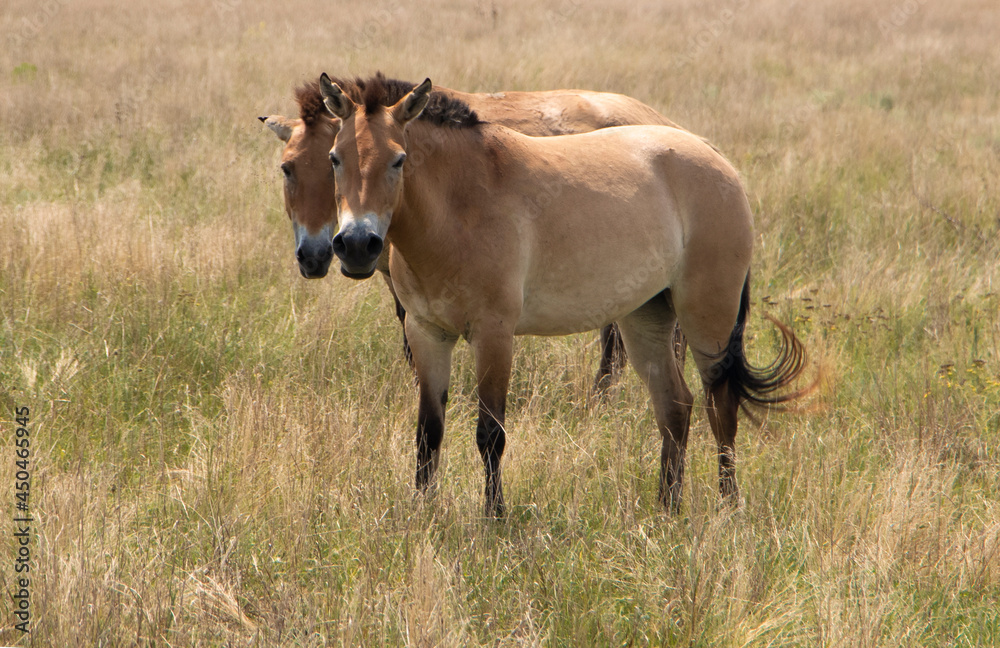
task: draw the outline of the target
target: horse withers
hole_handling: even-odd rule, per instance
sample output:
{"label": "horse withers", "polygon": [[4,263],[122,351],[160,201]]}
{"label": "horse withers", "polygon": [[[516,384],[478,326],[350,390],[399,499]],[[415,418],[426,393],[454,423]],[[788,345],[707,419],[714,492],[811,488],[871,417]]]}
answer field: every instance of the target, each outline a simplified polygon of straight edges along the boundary
{"label": "horse withers", "polygon": [[[272,115],[258,118],[284,143],[280,167],[284,180],[285,209],[293,226],[296,260],[303,278],[321,278],[327,274],[333,257],[332,240],[337,231],[336,212],[334,200],[335,184],[328,157],[339,128],[339,121],[325,109],[318,83],[314,82],[297,87],[295,95],[299,110],[299,118]],[[639,101],[620,94],[575,90],[473,94],[438,87],[433,90],[437,96],[457,100],[484,120],[504,125],[528,135],[547,136],[577,133],[626,124],[656,124],[676,126],[673,122]],[[608,325],[601,330],[601,358],[594,384],[596,392],[605,393],[618,369],[624,364],[624,348],[616,326]],[[405,311],[396,297],[390,275],[387,249],[380,257],[378,268],[395,300],[397,317],[404,322]],[[409,91],[412,85],[378,76],[379,84]],[[685,356],[684,338],[678,329],[675,333],[676,354],[682,363]],[[408,346],[404,335],[404,348],[409,359]]]}
{"label": "horse withers", "polygon": [[[776,361],[763,370],[747,364],[742,341],[750,305],[749,276],[753,244],[752,213],[736,171],[716,150],[688,132],[664,126],[629,126],[537,139],[479,119],[475,112],[434,96],[429,79],[405,93],[372,80],[365,84],[335,81],[324,75],[319,82],[328,109],[342,121],[330,157],[336,180],[339,223],[333,246],[345,275],[370,276],[378,262],[375,240],[392,245],[389,265],[397,295],[408,313],[405,325],[419,382],[416,485],[423,490],[432,486],[438,464],[453,346],[463,336],[474,349],[479,403],[476,438],[485,469],[486,514],[504,515],[501,462],[506,443],[505,414],[515,335],[565,335],[618,321],[630,362],[648,388],[662,442],[658,500],[669,510],[677,510],[681,500],[684,460],[693,399],[671,348],[675,321],[685,333],[706,392],[709,421],[718,445],[720,490],[726,501],[739,501],[734,458],[738,410],[743,403],[769,404],[789,400],[799,393],[775,393],[795,380],[803,369],[804,349],[789,328],[780,327],[785,343]],[[420,161],[407,159],[413,142],[435,142],[420,149]],[[461,121],[442,119],[443,114],[465,114]]]}

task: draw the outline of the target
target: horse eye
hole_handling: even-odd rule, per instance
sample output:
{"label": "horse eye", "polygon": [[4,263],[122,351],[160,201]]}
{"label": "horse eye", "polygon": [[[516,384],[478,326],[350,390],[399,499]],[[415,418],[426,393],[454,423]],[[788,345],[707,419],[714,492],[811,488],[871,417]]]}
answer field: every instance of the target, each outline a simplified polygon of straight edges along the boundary
{"label": "horse eye", "polygon": [[333,167],[337,167],[341,165],[341,161],[334,152],[331,151],[329,154],[329,158],[331,163]]}
{"label": "horse eye", "polygon": [[392,169],[401,169],[406,159],[406,153],[401,153],[396,160],[392,165]]}
{"label": "horse eye", "polygon": [[287,163],[282,163],[280,168],[286,178],[291,178],[292,172],[291,166]]}

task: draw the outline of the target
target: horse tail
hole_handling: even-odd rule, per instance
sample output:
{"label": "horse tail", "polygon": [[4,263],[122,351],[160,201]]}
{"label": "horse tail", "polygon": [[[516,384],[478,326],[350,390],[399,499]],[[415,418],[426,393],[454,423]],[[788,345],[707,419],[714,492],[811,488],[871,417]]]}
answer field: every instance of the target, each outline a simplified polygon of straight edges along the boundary
{"label": "horse tail", "polygon": [[780,330],[782,341],[778,356],[771,364],[764,367],[755,367],[747,361],[743,341],[747,316],[750,309],[750,277],[748,272],[743,288],[738,316],[727,346],[709,372],[709,387],[713,390],[728,386],[737,404],[748,413],[747,404],[763,407],[783,404],[796,399],[813,390],[814,385],[793,392],[777,393],[795,381],[804,369],[806,361],[805,348],[789,327],[768,315],[766,317]]}

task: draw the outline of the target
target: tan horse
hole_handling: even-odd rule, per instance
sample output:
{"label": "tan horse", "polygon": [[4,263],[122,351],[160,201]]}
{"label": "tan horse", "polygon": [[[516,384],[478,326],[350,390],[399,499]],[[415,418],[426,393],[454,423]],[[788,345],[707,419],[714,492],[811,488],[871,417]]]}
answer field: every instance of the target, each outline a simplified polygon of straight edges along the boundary
{"label": "tan horse", "polygon": [[514,335],[566,335],[618,321],[631,363],[648,388],[662,440],[659,499],[674,511],[680,503],[685,449],[693,400],[670,346],[675,320],[681,323],[705,387],[710,423],[718,444],[721,495],[738,502],[734,455],[738,408],[744,403],[768,404],[787,400],[798,394],[773,395],[801,373],[805,351],[789,329],[780,327],[786,344],[774,363],[762,371],[748,364],[742,347],[749,302],[749,273],[753,243],[752,213],[736,171],[717,151],[686,131],[660,126],[628,126],[566,136],[532,138],[498,125],[482,123],[469,108],[432,92],[429,79],[406,94],[373,81],[363,85],[331,81],[325,74],[319,81],[327,107],[343,121],[330,156],[336,179],[340,228],[333,245],[345,275],[358,278],[372,276],[385,240],[391,243],[390,268],[397,293],[408,314],[405,324],[419,381],[416,485],[424,490],[433,483],[438,462],[453,347],[460,336],[468,340],[475,353],[479,406],[476,440],[486,469],[486,514],[504,514],[500,463],[506,441],[504,423]]}
{"label": "tan horse", "polygon": [[[333,177],[328,156],[339,127],[339,121],[326,111],[317,82],[299,86],[295,93],[300,115],[296,120],[278,115],[258,118],[285,143],[280,167],[284,176],[284,195],[286,212],[292,222],[296,245],[295,252],[301,274],[308,279],[326,276],[333,256],[332,240],[337,228]],[[561,90],[541,92],[510,92],[486,94],[473,94],[437,87],[434,92],[460,101],[478,114],[481,119],[506,126],[528,135],[545,136],[569,134],[628,124],[647,124],[676,125],[645,104],[624,95],[578,90]],[[604,391],[610,385],[613,374],[624,362],[624,349],[616,327],[611,324],[601,330],[602,355],[595,383],[595,390]],[[386,253],[381,255],[378,267],[395,299]],[[679,330],[675,342],[679,359],[683,362],[685,350]],[[381,83],[410,89],[413,85],[382,78]],[[405,319],[405,310],[395,298],[397,316],[402,323]],[[409,354],[404,333],[404,346]]]}

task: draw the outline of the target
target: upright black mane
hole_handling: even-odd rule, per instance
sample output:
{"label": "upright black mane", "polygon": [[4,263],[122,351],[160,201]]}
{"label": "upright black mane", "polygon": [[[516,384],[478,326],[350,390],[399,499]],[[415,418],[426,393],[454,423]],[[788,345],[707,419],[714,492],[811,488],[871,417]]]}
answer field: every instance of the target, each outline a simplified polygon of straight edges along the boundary
{"label": "upright black mane", "polygon": [[[362,106],[366,114],[373,114],[395,104],[415,88],[418,84],[388,78],[378,71],[375,76],[365,79],[357,77],[351,81],[330,77],[352,101]],[[417,119],[441,126],[456,127],[470,127],[482,122],[474,110],[463,100],[451,96],[434,88],[430,94],[428,104]]]}
{"label": "upright black mane", "polygon": [[300,111],[300,117],[307,128],[311,128],[322,121],[331,119],[332,117],[326,108],[320,90],[318,81],[312,81],[300,85],[295,91],[295,95]]}

